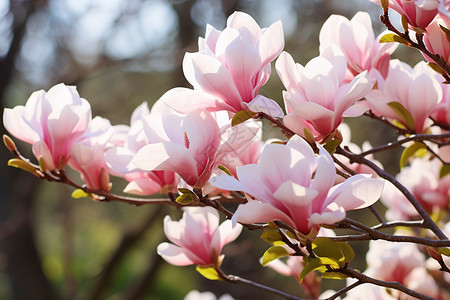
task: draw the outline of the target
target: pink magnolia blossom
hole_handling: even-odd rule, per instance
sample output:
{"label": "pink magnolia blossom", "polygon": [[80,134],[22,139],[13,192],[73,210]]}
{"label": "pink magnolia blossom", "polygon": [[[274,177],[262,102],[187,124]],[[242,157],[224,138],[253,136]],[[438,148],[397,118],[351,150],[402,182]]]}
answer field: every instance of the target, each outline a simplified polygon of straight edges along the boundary
{"label": "pink magnolia blossom", "polygon": [[6,129],[15,137],[25,142],[33,145],[33,153],[37,159],[42,157],[47,169],[52,170],[59,169],[63,169],[70,157],[71,148],[87,129],[91,120],[91,109],[89,103],[84,99],[80,97],[75,87],[62,84],[58,84],[53,87],[47,92],[42,90],[33,93],[28,100],[25,106],[18,105],[12,109],[5,108],[3,120]]}
{"label": "pink magnolia blossom", "polygon": [[109,177],[108,168],[104,159],[104,155],[108,145],[109,140],[113,133],[113,129],[108,120],[100,117],[95,117],[90,123],[89,127],[76,143],[72,147],[70,151],[70,157],[68,164],[71,168],[79,172],[83,181],[86,185],[88,187],[94,190],[100,190],[109,191],[111,187]]}
{"label": "pink magnolia blossom", "polygon": [[[371,240],[369,246],[369,250],[366,257],[368,268],[364,273],[369,276],[384,281],[398,282],[413,290],[428,296],[437,298],[439,294],[439,288],[431,275],[427,273],[425,266],[425,256],[418,250],[417,246],[413,244],[395,243],[384,241],[375,241]],[[399,299],[414,299],[403,294]],[[399,296],[399,291],[393,291],[398,298]]]}
{"label": "pink magnolia blossom", "polygon": [[[308,121],[321,138],[334,131],[343,120],[343,116],[360,116],[366,109],[356,102],[362,98],[372,89],[374,82],[368,79],[366,71],[358,75],[349,83],[344,82],[347,66],[345,57],[341,50],[333,45],[321,51],[321,55],[308,62],[305,67],[295,63],[292,57],[284,51],[276,61],[276,69],[286,89],[283,96],[289,114],[285,117],[285,124],[292,129],[305,127],[296,123]],[[303,132],[296,132],[302,135]]]}
{"label": "pink magnolia blossom", "polygon": [[450,126],[450,85],[442,82],[443,79],[441,75],[436,73],[432,71],[434,73],[429,75],[434,76],[439,82],[443,92],[442,96],[442,100],[434,107],[430,115],[431,118],[436,122],[445,126]]}
{"label": "pink magnolia blossom", "polygon": [[[186,113],[198,109],[205,109],[209,111],[226,110],[232,112],[237,112],[242,110],[263,111],[277,117],[283,117],[283,112],[276,102],[258,94],[259,88],[265,84],[270,77],[271,69],[270,63],[280,54],[284,46],[284,39],[282,26],[280,21],[276,22],[267,28],[261,29],[252,17],[242,12],[235,12],[227,19],[227,27],[222,31],[216,30],[213,26],[207,25],[205,38],[199,38],[199,51],[194,53],[186,53],[183,62],[183,69],[185,77],[195,89],[175,88],[163,95],[161,99],[175,110]],[[189,105],[185,105],[188,98]]]}
{"label": "pink magnolia blossom", "polygon": [[[438,13],[438,11],[440,4],[440,0],[389,0],[389,7],[397,11],[400,15],[404,16],[410,25],[414,27],[418,27],[424,29],[430,24]],[[378,0],[370,0],[370,1],[378,4],[381,2]]]}
{"label": "pink magnolia blossom", "polygon": [[[447,65],[450,65],[450,43],[447,34],[442,30],[440,26],[442,26],[446,28],[450,28],[450,20],[447,18],[436,18],[427,28],[427,30],[424,34],[423,40],[426,47],[431,53],[439,55]],[[429,62],[436,63],[428,57],[429,56],[423,55]]]}
{"label": "pink magnolia blossom", "polygon": [[117,146],[110,149],[106,152],[105,157],[112,174],[126,179],[130,183],[125,187],[124,192],[140,195],[149,195],[161,192],[175,192],[178,183],[178,179],[175,173],[171,171],[143,171],[130,166],[130,162],[138,151],[145,146],[152,143],[159,143],[168,140],[162,127],[163,109],[164,104],[157,101],[150,112],[146,103],[142,104],[136,108],[131,117],[131,126],[127,127],[126,134],[119,133],[116,137],[116,142]]}
{"label": "pink magnolia blossom", "polygon": [[153,171],[172,171],[178,174],[184,181],[188,185],[195,188],[201,188],[206,185],[216,165],[216,160],[229,152],[235,151],[250,141],[257,132],[253,130],[240,130],[247,128],[247,124],[240,124],[228,130],[221,130],[215,118],[208,112],[202,110],[198,110],[190,113],[180,119],[178,116],[166,116],[163,121],[163,127],[169,140],[147,145],[139,150],[131,161],[132,165],[142,170]]}
{"label": "pink magnolia blossom", "polygon": [[[417,158],[412,160],[410,166],[404,167],[396,177],[398,181],[404,185],[413,195],[417,199],[424,209],[431,213],[436,208],[444,209],[448,208],[450,201],[450,175],[446,175],[441,179],[439,175],[442,164],[437,158],[430,161],[426,159]],[[386,218],[390,220],[396,220],[401,219],[406,220],[414,218],[418,216],[417,212],[405,197],[394,187],[389,184],[385,186],[382,198],[383,203],[388,207]]]}
{"label": "pink magnolia blossom", "polygon": [[379,43],[379,39],[387,32],[384,32],[375,38],[370,17],[368,13],[364,12],[358,12],[351,20],[339,15],[332,15],[326,20],[321,29],[319,37],[321,51],[333,44],[338,45],[345,55],[350,79],[366,70],[368,71],[375,69],[379,71],[383,77],[387,76],[389,66],[390,56],[399,45],[396,43]]}
{"label": "pink magnolia blossom", "polygon": [[245,165],[237,168],[237,179],[227,175],[220,175],[212,179],[211,183],[215,186],[225,190],[245,192],[249,197],[249,201],[245,204],[239,206],[233,217],[234,222],[246,223],[265,222],[277,220],[286,223],[304,235],[308,235],[313,228],[318,229],[320,224],[333,224],[344,219],[346,210],[365,208],[378,200],[382,190],[383,181],[362,175],[357,175],[347,179],[344,183],[334,186],[336,175],[334,163],[329,153],[320,146],[320,155],[316,157],[308,143],[298,136],[293,136],[286,145],[270,144],[265,147],[258,164]]}
{"label": "pink magnolia blossom", "polygon": [[199,292],[195,290],[193,290],[186,295],[183,300],[233,300],[235,299],[228,294],[225,294],[221,296],[218,298],[211,292]]}
{"label": "pink magnolia blossom", "polygon": [[212,266],[219,267],[223,259],[222,250],[224,245],[236,239],[239,235],[242,229],[242,225],[232,226],[231,220],[226,220],[219,227],[219,216],[217,211],[210,207],[185,207],[181,221],[172,221],[169,215],[164,218],[164,232],[171,243],[164,242],[157,247],[157,252],[161,256],[169,263],[178,266],[182,266],[195,264],[201,266]]}
{"label": "pink magnolia blossom", "polygon": [[[425,131],[428,125],[427,120],[429,116],[435,108],[435,107],[442,99],[443,94],[441,85],[436,78],[430,75],[428,66],[423,62],[418,63],[413,69],[408,64],[393,59],[387,78],[384,80],[380,79],[377,81],[378,89],[372,91],[366,97],[369,107],[376,113],[390,120],[395,120],[401,123],[407,128],[413,130],[417,133],[421,133]],[[387,104],[393,102],[398,102],[408,111],[414,124],[407,124],[401,116]]]}

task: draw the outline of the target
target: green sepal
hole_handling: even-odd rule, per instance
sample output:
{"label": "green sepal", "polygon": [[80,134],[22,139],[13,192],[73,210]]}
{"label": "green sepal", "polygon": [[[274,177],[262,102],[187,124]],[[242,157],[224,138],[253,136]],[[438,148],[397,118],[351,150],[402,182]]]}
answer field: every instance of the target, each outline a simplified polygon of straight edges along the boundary
{"label": "green sepal", "polygon": [[216,269],[213,267],[204,267],[197,265],[196,270],[198,272],[203,276],[208,279],[211,280],[221,280],[220,276]]}
{"label": "green sepal", "polygon": [[227,175],[232,176],[233,176],[231,172],[226,167],[222,165],[219,165],[218,168],[219,169],[226,173]]}
{"label": "green sepal", "polygon": [[278,242],[282,241],[283,237],[282,236],[278,231],[274,230],[267,230],[263,232],[260,237],[266,242],[272,244],[276,243],[274,242]]}
{"label": "green sepal", "polygon": [[407,40],[400,36],[396,34],[391,33],[387,33],[389,34],[386,34],[380,38],[379,43],[397,42],[405,45],[409,46],[409,44]]}
{"label": "green sepal", "polygon": [[188,194],[183,194],[179,196],[176,198],[176,202],[180,204],[185,205],[189,204],[198,200],[198,197],[193,193],[186,193]]}
{"label": "green sepal", "polygon": [[426,150],[426,146],[424,143],[420,142],[414,142],[413,144],[404,149],[401,155],[400,162],[400,169],[402,169],[408,162],[410,158],[416,154],[416,152],[420,150],[425,148]]}
{"label": "green sepal", "polygon": [[270,247],[264,254],[262,259],[262,263],[263,267],[267,265],[269,263],[277,259],[282,257],[289,256],[289,253],[284,247],[280,246],[272,246],[274,247]]}
{"label": "green sepal", "polygon": [[442,165],[441,169],[440,167],[439,178],[441,179],[450,173],[450,165]]}
{"label": "green sepal", "polygon": [[303,129],[304,135],[306,139],[309,143],[315,143],[315,140],[313,135],[310,130],[309,131],[306,127]]}
{"label": "green sepal", "polygon": [[234,126],[235,126],[244,122],[254,117],[254,116],[258,113],[245,110],[244,110],[237,112],[233,117],[231,121],[231,125]]}
{"label": "green sepal", "polygon": [[329,141],[324,145],[324,148],[331,154],[333,154],[342,141],[337,139],[333,139]]}
{"label": "green sepal", "polygon": [[444,69],[442,67],[435,63],[429,62],[427,64],[431,69],[439,74],[444,75],[446,73]]}
{"label": "green sepal", "polygon": [[390,102],[386,104],[400,117],[400,118],[406,126],[406,127],[410,129],[414,129],[414,120],[411,115],[401,103],[397,102]]}
{"label": "green sepal", "polygon": [[90,193],[88,193],[84,191],[81,189],[76,189],[72,192],[71,197],[75,199],[86,198],[92,198]]}
{"label": "green sepal", "polygon": [[192,194],[194,193],[190,190],[186,188],[178,188],[178,191],[182,194]]}
{"label": "green sepal", "polygon": [[446,256],[450,257],[450,249],[448,248],[440,248],[439,251],[439,253],[445,256]]}

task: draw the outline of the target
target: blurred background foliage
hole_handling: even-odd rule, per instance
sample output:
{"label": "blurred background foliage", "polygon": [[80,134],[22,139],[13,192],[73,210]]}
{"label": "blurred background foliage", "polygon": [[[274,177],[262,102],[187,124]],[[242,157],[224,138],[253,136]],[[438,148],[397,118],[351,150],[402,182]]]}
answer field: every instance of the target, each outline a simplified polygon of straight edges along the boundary
{"label": "blurred background foliage", "polygon": [[[91,103],[94,114],[109,118],[112,124],[128,124],[132,111],[145,100],[150,105],[169,89],[178,86],[189,86],[182,75],[181,62],[185,51],[197,51],[197,36],[203,36],[207,22],[220,30],[224,28],[227,16],[237,10],[250,13],[263,28],[278,20],[282,20],[286,38],[285,50],[291,53],[296,61],[303,64],[318,54],[318,33],[323,22],[332,14],[340,14],[350,18],[359,10],[368,11],[372,17],[376,34],[384,30],[377,19],[381,8],[365,0],[109,0],[0,0],[0,101],[2,108],[24,104],[32,91],[47,88],[61,82],[77,86],[79,93]],[[162,261],[155,253],[156,246],[165,239],[162,229],[162,218],[168,213],[179,219],[181,212],[169,207],[134,206],[115,203],[98,203],[85,199],[71,199],[71,189],[54,183],[41,182],[32,176],[16,169],[6,167],[7,160],[12,156],[0,146],[0,299],[182,299],[191,289],[212,290],[218,295],[228,293],[237,299],[274,299],[254,289],[205,280],[191,267],[174,267]],[[225,248],[226,259],[223,267],[225,271],[277,287],[292,294],[302,296],[302,291],[293,278],[286,278],[260,266],[257,260],[269,246],[259,239],[259,232],[245,231],[238,240]],[[349,122],[355,129],[352,140],[358,143],[368,139],[375,145],[382,139],[395,138],[386,134],[384,127],[375,132],[370,121],[357,119]],[[275,72],[269,82],[261,91],[265,95],[280,102],[283,88]],[[413,63],[419,59],[418,54],[403,47],[396,56]],[[329,289],[343,286],[343,281],[326,282]],[[119,193],[125,184],[118,179],[114,184],[114,190]],[[27,155],[30,147],[18,142],[21,152]],[[364,256],[355,265],[362,271],[365,267]],[[395,171],[395,164],[382,157],[383,161]],[[363,252],[367,245],[363,243],[357,245]],[[361,218],[361,212],[353,216]]]}

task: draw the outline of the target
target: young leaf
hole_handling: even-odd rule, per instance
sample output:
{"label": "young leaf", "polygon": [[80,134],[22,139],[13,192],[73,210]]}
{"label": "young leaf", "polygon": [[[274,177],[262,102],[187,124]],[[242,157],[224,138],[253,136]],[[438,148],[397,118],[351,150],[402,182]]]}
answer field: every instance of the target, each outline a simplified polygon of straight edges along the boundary
{"label": "young leaf", "polygon": [[328,238],[322,237],[317,237],[312,243],[312,248],[315,255],[321,257],[326,257],[335,259],[337,261],[345,261],[345,257],[340,248],[334,241]]}
{"label": "young leaf", "polygon": [[341,142],[341,140],[335,139],[330,140],[332,141],[327,142],[324,146],[325,149],[331,154],[333,154],[336,150],[336,149],[339,145]]}
{"label": "young leaf", "polygon": [[278,231],[274,230],[267,230],[263,232],[260,237],[266,242],[272,244],[275,242],[281,241],[282,240],[282,236],[281,235]]}
{"label": "young leaf", "polygon": [[450,257],[450,248],[440,248],[439,251],[439,253],[445,256],[446,256]]}
{"label": "young leaf", "polygon": [[3,141],[6,147],[9,151],[13,153],[17,151],[17,148],[14,142],[8,135],[4,134],[3,137]]}
{"label": "young leaf", "polygon": [[403,14],[401,17],[401,23],[403,28],[405,32],[408,31],[408,25],[409,25],[407,20],[405,16]]}
{"label": "young leaf", "polygon": [[314,143],[315,141],[314,137],[310,130],[309,130],[305,127],[303,131],[304,131],[304,133],[306,140],[310,143]]}
{"label": "young leaf", "polygon": [[387,33],[389,34],[386,34],[380,38],[379,43],[397,42],[405,45],[409,46],[409,43],[402,37],[396,34],[391,33]]}
{"label": "young leaf", "polygon": [[450,173],[450,165],[444,165],[440,168],[439,177],[441,179]]}
{"label": "young leaf", "polygon": [[387,105],[396,113],[407,127],[407,128],[412,129],[414,129],[414,120],[411,115],[401,103],[397,102],[389,102]]}
{"label": "young leaf", "polygon": [[233,176],[231,172],[226,167],[222,165],[220,165],[217,167],[228,175],[231,176]]}
{"label": "young leaf", "polygon": [[312,259],[308,259],[307,262],[306,266],[303,269],[300,274],[299,280],[300,284],[306,276],[311,272],[320,268],[324,266],[319,258],[314,258]]}
{"label": "young leaf", "polygon": [[383,11],[387,11],[389,7],[389,0],[380,0],[380,3],[383,9]]}
{"label": "young leaf", "polygon": [[176,202],[180,204],[185,205],[189,204],[199,199],[197,197],[194,193],[186,193],[188,194],[183,194],[179,196],[176,198]]}
{"label": "young leaf", "polygon": [[349,245],[345,242],[336,242],[336,244],[341,250],[345,257],[345,261],[346,263],[350,263],[354,258],[355,257],[355,253],[351,246]]}
{"label": "young leaf", "polygon": [[186,188],[178,188],[178,191],[182,194],[192,194],[194,193],[190,190]]}
{"label": "young leaf", "polygon": [[409,160],[417,151],[421,149],[426,148],[426,146],[424,143],[420,142],[416,142],[409,146],[410,147],[405,148],[401,155],[400,162],[400,169],[401,169],[406,165]]}
{"label": "young leaf", "polygon": [[29,164],[28,162],[21,159],[15,158],[8,160],[8,166],[10,166],[18,168],[33,174],[34,175],[38,177],[42,177],[41,176],[37,171],[36,168]]}
{"label": "young leaf", "polygon": [[289,254],[287,250],[284,247],[280,246],[274,246],[270,248],[264,253],[262,260],[262,263],[263,267],[265,266],[272,261],[282,257],[288,256]]}
{"label": "young leaf", "polygon": [[81,189],[76,189],[72,192],[71,197],[75,199],[86,198],[90,198],[90,195],[91,194],[87,193]]}
{"label": "young leaf", "polygon": [[444,73],[445,75],[445,71],[446,70],[442,69],[442,67],[435,63],[428,62],[428,64],[427,65],[433,70],[439,74],[443,75]]}
{"label": "young leaf", "polygon": [[202,267],[197,265],[196,270],[198,272],[203,276],[208,279],[211,280],[221,280],[221,279],[217,271],[214,267]]}
{"label": "young leaf", "polygon": [[243,110],[238,112],[233,116],[231,123],[232,126],[235,126],[244,122],[253,117],[257,114],[256,112],[246,111],[247,110]]}
{"label": "young leaf", "polygon": [[325,272],[321,274],[321,278],[332,279],[344,279],[348,278],[348,276],[342,273],[336,272]]}

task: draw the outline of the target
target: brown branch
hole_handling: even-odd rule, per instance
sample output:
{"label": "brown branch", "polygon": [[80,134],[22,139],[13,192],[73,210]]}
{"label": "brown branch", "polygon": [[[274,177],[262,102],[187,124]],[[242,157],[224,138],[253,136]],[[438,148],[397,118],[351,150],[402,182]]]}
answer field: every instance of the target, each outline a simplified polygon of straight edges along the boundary
{"label": "brown branch", "polygon": [[372,284],[383,287],[395,289],[404,293],[411,296],[424,300],[435,300],[434,298],[430,297],[424,295],[414,291],[397,282],[392,282],[375,279],[359,272],[351,268],[346,268],[338,271],[353,278],[356,278],[359,282]]}
{"label": "brown branch", "polygon": [[357,155],[353,153],[348,149],[343,150],[340,146],[336,149],[336,153],[341,154],[345,156],[350,159],[350,162],[355,162],[369,166],[372,169],[381,177],[391,182],[408,200],[414,207],[424,221],[424,226],[434,232],[437,237],[442,240],[447,240],[448,238],[431,218],[424,208],[421,205],[416,198],[412,195],[410,191],[405,187],[396,179],[391,175],[383,170],[374,163],[360,155]]}

